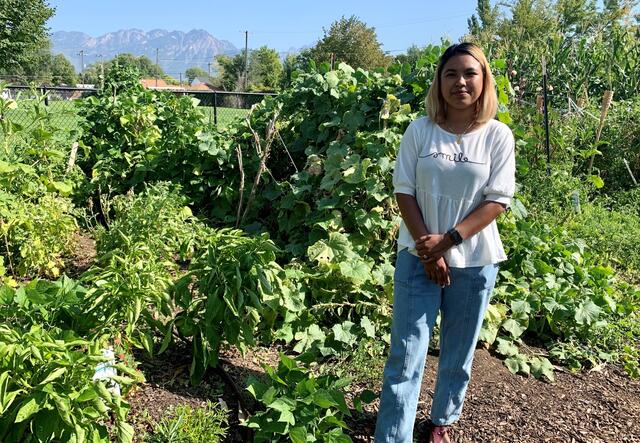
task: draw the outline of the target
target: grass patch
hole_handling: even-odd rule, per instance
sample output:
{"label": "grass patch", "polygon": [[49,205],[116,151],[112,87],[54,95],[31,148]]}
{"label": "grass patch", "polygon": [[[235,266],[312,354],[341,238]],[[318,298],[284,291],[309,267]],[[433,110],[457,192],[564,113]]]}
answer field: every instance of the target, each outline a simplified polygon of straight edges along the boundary
{"label": "grass patch", "polygon": [[[228,125],[235,120],[244,118],[248,114],[250,110],[248,109],[228,108],[224,107],[217,107],[217,123],[220,127]],[[203,106],[199,107],[203,112],[205,117],[205,121],[211,124],[214,124],[214,108],[209,106]]]}
{"label": "grass patch", "polygon": [[574,216],[568,223],[568,228],[576,237],[586,239],[593,253],[598,255],[600,260],[605,263],[612,263],[626,277],[635,283],[640,283],[640,248],[638,248],[638,238],[640,238],[640,217],[629,211],[612,210],[596,203],[594,204],[586,204],[582,206],[582,213]]}
{"label": "grass patch", "polygon": [[209,442],[214,443],[223,441],[228,431],[228,414],[219,406],[208,401],[206,406],[202,408],[193,408],[188,405],[182,405],[170,408],[155,426],[153,431],[145,436],[144,441],[148,443],[190,443]]}
{"label": "grass patch", "polygon": [[[45,110],[51,114],[51,125],[63,131],[70,131],[78,128],[78,124],[81,119],[77,111],[76,101],[60,100],[51,100]],[[31,99],[18,100],[18,108],[7,111],[7,118],[13,122],[22,126],[27,126],[33,122],[35,117],[35,109],[36,101]]]}
{"label": "grass patch", "polygon": [[383,373],[388,349],[387,344],[379,340],[363,339],[358,345],[357,349],[328,364],[320,369],[320,373],[330,373],[341,378],[350,378],[354,384],[364,384],[369,387],[382,382]]}

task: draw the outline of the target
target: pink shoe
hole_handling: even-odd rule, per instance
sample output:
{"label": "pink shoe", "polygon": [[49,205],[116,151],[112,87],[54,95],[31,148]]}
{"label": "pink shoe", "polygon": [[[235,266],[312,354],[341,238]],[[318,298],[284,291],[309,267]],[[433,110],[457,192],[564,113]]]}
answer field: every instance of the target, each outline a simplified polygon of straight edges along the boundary
{"label": "pink shoe", "polygon": [[448,426],[440,426],[431,424],[429,432],[429,436],[428,443],[449,443],[451,442],[450,438],[448,434]]}

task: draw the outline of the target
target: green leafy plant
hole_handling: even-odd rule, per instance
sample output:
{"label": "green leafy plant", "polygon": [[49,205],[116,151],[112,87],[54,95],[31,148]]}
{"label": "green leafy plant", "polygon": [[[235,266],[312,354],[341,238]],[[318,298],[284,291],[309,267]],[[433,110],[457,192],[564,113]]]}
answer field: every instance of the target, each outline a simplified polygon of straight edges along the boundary
{"label": "green leafy plant", "polygon": [[[4,286],[0,287],[0,400],[0,439],[7,442],[30,441],[63,441],[76,442],[87,441],[110,442],[108,422],[112,422],[117,441],[129,443],[133,437],[133,428],[125,421],[129,407],[119,394],[111,392],[106,385],[108,381],[93,381],[97,364],[108,362],[100,350],[105,337],[92,338],[78,334],[88,327],[77,304],[86,290],[67,278],[55,283],[37,280],[15,289]],[[120,373],[109,378],[126,391],[132,384],[144,380],[140,373],[122,364],[113,364],[113,368]]]}
{"label": "green leafy plant", "polygon": [[188,405],[180,405],[169,409],[155,426],[152,432],[146,436],[145,441],[151,443],[192,443],[207,442],[216,443],[224,440],[228,430],[228,414],[219,406],[207,401],[206,407],[194,408]]}
{"label": "green leafy plant", "polygon": [[179,310],[175,316],[175,321],[169,325],[165,338],[170,341],[174,323],[180,335],[192,341],[193,357],[191,369],[192,382],[199,383],[207,367],[217,365],[219,347],[223,340],[243,350],[248,345],[255,344],[258,337],[263,336],[269,337],[272,331],[278,329],[284,322],[290,322],[303,307],[303,296],[296,287],[284,281],[282,269],[275,261],[277,249],[266,235],[251,237],[244,235],[240,230],[222,229],[211,232],[205,240],[206,250],[192,261],[187,274],[180,278],[173,287],[173,299]]}
{"label": "green leafy plant", "polygon": [[[490,344],[495,344],[497,352],[507,357],[506,364],[512,372],[531,373],[553,379],[552,367],[547,358],[550,354],[557,360],[571,363],[572,367],[579,368],[587,361],[594,365],[602,361],[614,361],[617,355],[626,355],[630,358],[627,348],[632,348],[638,339],[638,331],[630,331],[625,340],[623,334],[615,333],[615,325],[629,313],[629,307],[638,305],[636,291],[627,285],[617,284],[612,269],[598,264],[588,250],[584,241],[571,236],[560,226],[553,228],[524,219],[517,220],[514,215],[503,219],[501,226],[510,259],[502,265],[499,281],[494,291],[494,302],[489,308],[480,339]],[[521,353],[519,345],[527,334],[546,344],[550,352],[545,355],[528,355]],[[579,348],[580,352],[568,352]],[[563,352],[553,351],[563,348]],[[571,347],[571,343],[580,345]]]}
{"label": "green leafy plant", "polygon": [[89,194],[94,196],[98,193],[122,194],[132,187],[137,188],[144,182],[167,180],[188,184],[199,163],[199,155],[197,135],[202,125],[202,115],[196,108],[197,102],[190,98],[169,93],[148,90],[139,83],[139,74],[130,68],[115,66],[110,71],[105,82],[105,88],[96,96],[87,98],[80,111],[86,116],[81,143],[82,150],[79,156],[79,164],[91,179],[88,190]]}
{"label": "green leafy plant", "polygon": [[138,347],[146,349],[150,353],[154,353],[154,335],[157,330],[162,330],[162,316],[170,316],[173,304],[169,292],[173,279],[169,270],[174,264],[159,258],[156,252],[143,242],[129,242],[121,249],[115,249],[98,258],[97,262],[82,275],[82,280],[90,287],[85,297],[86,315],[91,317],[95,323],[115,331],[124,330],[127,338]]}
{"label": "green leafy plant", "polygon": [[630,280],[638,281],[637,272],[640,267],[640,253],[637,240],[640,235],[640,216],[630,212],[607,208],[597,202],[582,204],[581,213],[568,218],[567,226],[576,237],[589,239],[589,244],[594,254],[598,255],[602,260],[609,263],[617,269],[628,275]]}
{"label": "green leafy plant", "polygon": [[[63,128],[59,120],[66,113],[73,114],[73,111],[53,111],[45,103],[46,96],[34,90],[28,92],[32,98],[28,98],[17,101],[0,96],[0,152],[0,183],[5,191],[27,198],[36,199],[49,192],[65,197],[70,196],[83,180],[83,176],[75,165],[73,142],[77,136],[77,131]],[[12,113],[20,113],[20,123],[16,123]],[[0,93],[6,86],[0,82]]]}
{"label": "green leafy plant", "polygon": [[347,426],[344,419],[351,414],[345,401],[344,388],[349,385],[349,380],[329,375],[313,377],[306,368],[300,366],[297,361],[281,354],[277,370],[267,365],[265,369],[269,380],[265,383],[252,379],[247,389],[266,409],[253,415],[243,424],[254,430],[254,442],[263,442],[291,441],[297,443],[312,441],[327,442],[351,442],[351,440],[343,431]]}
{"label": "green leafy plant", "polygon": [[15,277],[24,277],[30,275],[42,275],[58,277],[64,266],[64,258],[70,255],[74,248],[75,244],[74,238],[78,228],[73,212],[71,200],[48,193],[35,200],[24,199],[16,195],[0,191],[0,257],[4,257],[8,272]]}
{"label": "green leafy plant", "polygon": [[[0,96],[0,182],[0,250],[4,271],[14,277],[24,277],[37,275],[58,277],[64,266],[64,258],[70,254],[74,245],[73,238],[77,228],[73,206],[68,198],[81,178],[78,170],[69,159],[72,150],[71,141],[76,132],[62,130],[54,120],[54,113],[44,105],[45,96],[34,91],[30,91],[34,98],[23,100],[19,102]],[[13,121],[12,112],[21,112],[23,117],[21,125]],[[0,92],[6,86],[0,82]]]}
{"label": "green leafy plant", "polygon": [[199,239],[206,236],[206,230],[203,224],[193,216],[188,204],[188,199],[181,191],[180,186],[167,182],[158,182],[146,186],[140,193],[132,193],[115,197],[111,202],[112,213],[106,229],[100,229],[97,238],[98,254],[104,254],[116,249],[130,249],[130,244],[143,243],[156,253],[159,259],[166,260],[180,259],[185,261],[192,257],[199,246]]}

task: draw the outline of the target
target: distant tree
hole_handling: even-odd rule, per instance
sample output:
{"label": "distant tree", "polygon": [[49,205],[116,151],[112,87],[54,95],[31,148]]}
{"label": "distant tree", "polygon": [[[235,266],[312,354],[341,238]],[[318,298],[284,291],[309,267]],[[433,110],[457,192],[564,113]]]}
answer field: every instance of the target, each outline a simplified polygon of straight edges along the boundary
{"label": "distant tree", "polygon": [[[440,44],[429,44],[423,47],[419,47],[414,45],[408,48],[405,54],[400,54],[395,57],[395,62],[401,64],[408,64],[415,69],[419,69],[428,66],[434,66],[445,49],[452,44],[452,41],[447,38],[442,38]],[[426,78],[431,78],[428,74]]]}
{"label": "distant tree", "polygon": [[558,15],[560,29],[564,31],[567,36],[586,32],[596,24],[597,20],[596,0],[556,0],[555,9]]}
{"label": "distant tree", "polygon": [[54,85],[75,85],[79,81],[73,65],[63,54],[57,54],[51,58],[50,70],[51,74],[51,80]]}
{"label": "distant tree", "polygon": [[328,30],[324,29],[324,36],[310,51],[311,58],[318,62],[330,62],[332,58],[337,62],[344,62],[355,68],[373,69],[380,67],[386,67],[391,62],[391,58],[385,55],[377,38],[375,28],[369,27],[365,23],[355,16],[347,18],[343,16],[340,20],[333,22]]}
{"label": "distant tree", "polygon": [[241,91],[244,87],[244,79],[245,63],[244,50],[241,53],[234,56],[222,55],[216,56],[215,61],[216,68],[218,72],[216,79],[218,86],[227,91]]}
{"label": "distant tree", "polygon": [[395,58],[398,63],[405,64],[405,63],[414,66],[421,57],[423,53],[423,49],[415,45],[411,45],[407,50],[405,54],[398,54]]}
{"label": "distant tree", "polygon": [[122,53],[124,54],[119,54],[108,62],[110,68],[112,64],[118,63],[121,66],[132,66],[138,69],[142,77],[147,77],[151,78],[156,77],[163,78],[165,75],[161,67],[155,64],[151,59],[144,55],[137,57],[135,55],[128,53]]}
{"label": "distant tree", "polygon": [[267,46],[263,46],[258,49],[251,51],[249,62],[249,80],[253,90],[274,90],[278,88],[283,72],[283,67],[279,55],[275,49],[268,48]]}
{"label": "distant tree", "polygon": [[101,77],[102,72],[106,73],[109,65],[105,62],[96,62],[85,67],[84,72],[79,73],[78,77],[79,81],[87,84],[100,85],[101,83]]}
{"label": "distant tree", "polygon": [[478,35],[483,31],[489,31],[495,28],[496,25],[499,18],[499,11],[497,6],[491,7],[489,0],[477,0],[476,13],[467,21],[469,30],[472,35]]}
{"label": "distant tree", "polygon": [[197,77],[202,77],[207,78],[209,77],[208,72],[203,69],[199,67],[189,67],[185,72],[185,74],[187,78],[189,83],[193,82],[193,80]]}
{"label": "distant tree", "polygon": [[55,13],[55,8],[49,7],[45,0],[0,0],[0,71],[7,73],[18,70],[33,62],[40,50],[48,44],[46,21]]}
{"label": "distant tree", "polygon": [[288,54],[285,58],[282,65],[283,69],[283,73],[280,79],[280,88],[283,89],[287,88],[293,80],[293,73],[297,70],[301,70],[305,69],[300,65],[300,54],[297,55],[293,54]]}
{"label": "distant tree", "polygon": [[26,84],[32,83],[37,84],[48,85],[52,84],[50,68],[52,56],[50,50],[50,42],[46,40],[41,47],[36,50],[18,66],[12,68],[4,73],[12,81],[17,83]]}
{"label": "distant tree", "polygon": [[138,56],[128,53],[122,53],[109,60],[102,62],[96,62],[86,67],[82,76],[85,83],[97,85],[101,84],[101,75],[107,76],[115,64],[125,68],[133,68],[140,74],[142,78],[154,78],[171,79],[164,72],[161,67],[157,65],[150,59],[146,56]]}

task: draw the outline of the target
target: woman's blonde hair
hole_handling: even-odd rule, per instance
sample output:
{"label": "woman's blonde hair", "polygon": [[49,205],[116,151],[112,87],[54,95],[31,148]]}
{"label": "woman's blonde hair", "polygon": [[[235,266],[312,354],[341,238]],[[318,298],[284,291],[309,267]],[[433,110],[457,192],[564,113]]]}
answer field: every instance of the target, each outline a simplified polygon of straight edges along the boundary
{"label": "woman's blonde hair", "polygon": [[494,81],[489,64],[481,48],[472,43],[466,42],[452,45],[445,50],[439,61],[434,77],[434,79],[429,89],[425,102],[427,113],[430,119],[437,123],[442,123],[446,120],[447,112],[447,106],[442,94],[441,87],[441,78],[442,70],[446,63],[453,57],[459,55],[469,55],[476,59],[481,65],[483,74],[483,89],[481,94],[476,103],[476,122],[480,123],[484,123],[495,117],[497,111],[498,103],[496,91],[494,85]]}

